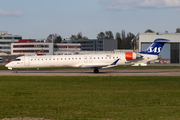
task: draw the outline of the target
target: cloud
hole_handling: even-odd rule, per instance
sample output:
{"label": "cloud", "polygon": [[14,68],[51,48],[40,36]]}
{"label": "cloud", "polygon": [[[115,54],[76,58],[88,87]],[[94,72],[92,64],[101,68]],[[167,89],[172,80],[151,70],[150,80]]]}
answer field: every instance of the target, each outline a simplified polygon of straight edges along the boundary
{"label": "cloud", "polygon": [[99,2],[106,1],[107,9],[112,10],[131,10],[141,8],[180,8],[180,0],[96,0]]}
{"label": "cloud", "polygon": [[155,0],[144,0],[143,2],[138,5],[141,7],[147,7],[162,8],[167,8],[180,7],[180,0],[157,0],[159,1]]}
{"label": "cloud", "polygon": [[23,14],[22,10],[16,11],[4,11],[0,9],[0,16],[22,16],[24,13]]}

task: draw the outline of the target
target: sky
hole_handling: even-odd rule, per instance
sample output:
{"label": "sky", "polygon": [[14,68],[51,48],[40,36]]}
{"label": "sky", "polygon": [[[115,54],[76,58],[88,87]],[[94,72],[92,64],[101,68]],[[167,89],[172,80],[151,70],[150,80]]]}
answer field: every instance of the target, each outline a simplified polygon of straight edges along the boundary
{"label": "sky", "polygon": [[170,33],[176,32],[176,28],[180,28],[180,0],[0,0],[0,31],[8,31],[9,34],[18,35],[22,35],[23,39],[36,39],[47,38],[51,34],[58,34],[65,38],[69,38],[73,35],[77,35],[80,31],[84,37],[85,36],[91,39],[96,39],[97,35],[101,32],[112,31],[114,35],[118,32],[120,32],[125,29],[126,33],[130,32],[136,35],[140,32],[145,32],[148,28],[156,32],[164,33],[166,30]]}

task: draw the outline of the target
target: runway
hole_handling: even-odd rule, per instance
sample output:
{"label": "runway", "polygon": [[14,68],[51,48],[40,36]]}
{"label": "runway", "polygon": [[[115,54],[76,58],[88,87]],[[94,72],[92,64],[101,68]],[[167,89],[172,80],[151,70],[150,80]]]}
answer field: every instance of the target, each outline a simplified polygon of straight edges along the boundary
{"label": "runway", "polygon": [[91,69],[60,69],[38,70],[18,70],[17,74],[16,72],[15,74],[14,71],[4,70],[0,70],[0,76],[180,76],[180,69],[114,69],[110,68],[112,69],[100,69],[100,73],[93,73],[93,70]]}

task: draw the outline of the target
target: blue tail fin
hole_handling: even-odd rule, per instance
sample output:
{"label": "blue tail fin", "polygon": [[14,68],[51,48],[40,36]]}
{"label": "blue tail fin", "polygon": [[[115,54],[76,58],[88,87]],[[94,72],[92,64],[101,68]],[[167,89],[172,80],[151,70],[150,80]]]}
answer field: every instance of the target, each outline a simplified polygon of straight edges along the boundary
{"label": "blue tail fin", "polygon": [[149,47],[146,51],[138,52],[142,54],[147,54],[158,55],[161,51],[165,43],[170,42],[170,40],[164,39],[158,39],[154,40],[154,41]]}

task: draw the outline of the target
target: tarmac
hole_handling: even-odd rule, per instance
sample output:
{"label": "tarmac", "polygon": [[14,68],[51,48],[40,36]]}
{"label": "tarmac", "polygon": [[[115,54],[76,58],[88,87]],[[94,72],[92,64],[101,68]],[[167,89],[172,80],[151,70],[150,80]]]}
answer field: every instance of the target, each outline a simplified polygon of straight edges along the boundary
{"label": "tarmac", "polygon": [[180,69],[117,69],[112,68],[108,69],[102,69],[98,70],[101,72],[97,73],[95,73],[94,74],[93,69],[58,69],[40,70],[18,70],[17,73],[14,73],[14,71],[6,70],[0,70],[0,76],[180,76]]}
{"label": "tarmac", "polygon": [[[110,68],[106,69],[99,69],[99,73],[95,73],[94,74],[93,69],[58,69],[38,70],[18,70],[17,73],[14,73],[14,71],[6,70],[0,70],[0,76],[180,76],[180,69],[121,69]],[[180,64],[148,64],[148,66],[180,66]],[[4,63],[0,63],[0,65],[4,65],[8,63],[2,62]]]}

